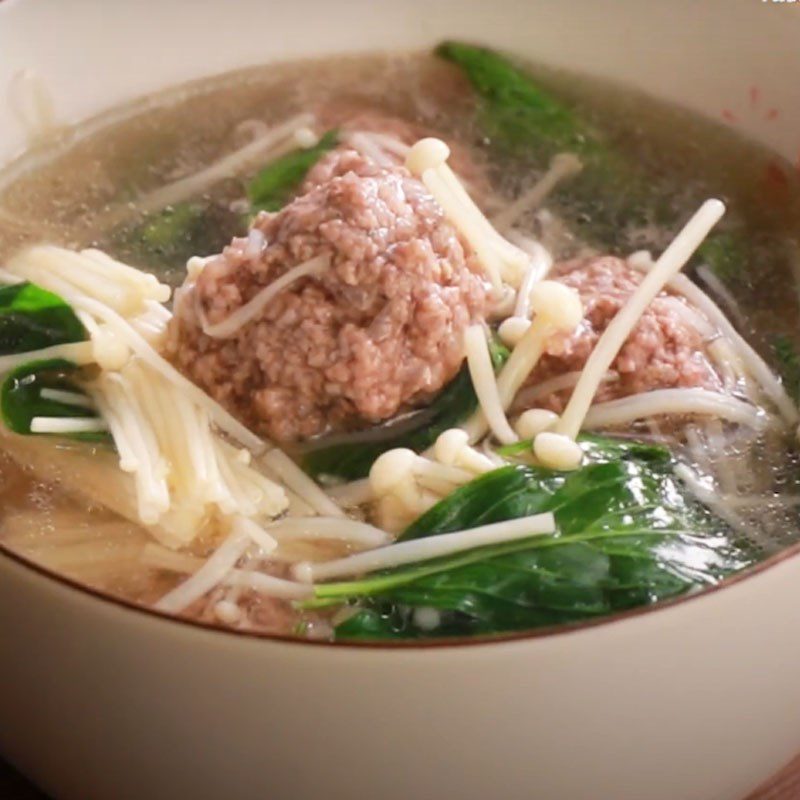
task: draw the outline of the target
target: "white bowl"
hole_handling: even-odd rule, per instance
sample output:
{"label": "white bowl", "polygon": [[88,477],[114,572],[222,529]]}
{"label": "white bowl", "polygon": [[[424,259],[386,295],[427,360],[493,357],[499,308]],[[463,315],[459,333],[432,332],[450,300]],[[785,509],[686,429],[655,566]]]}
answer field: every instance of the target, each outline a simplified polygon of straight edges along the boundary
{"label": "white bowl", "polygon": [[[569,800],[738,800],[800,749],[800,556],[793,552],[716,591],[572,631],[522,636],[501,643],[398,648],[317,645],[226,633],[176,621],[101,598],[0,553],[0,750],[58,800],[279,800],[437,797]],[[71,121],[174,82],[274,59],[326,52],[426,46],[444,37],[467,38],[501,46],[540,60],[617,79],[717,117],[727,108],[742,130],[793,159],[800,141],[800,11],[797,6],[752,0],[674,0],[670,3],[494,0],[310,2],[143,0],[134,3],[88,0],[8,0],[0,5],[0,89],[22,68],[35,67],[54,93],[59,118]],[[18,153],[25,142],[5,104],[0,105],[0,163]],[[763,105],[751,107],[751,86],[759,87]],[[768,106],[780,109],[776,119],[759,112]]]}

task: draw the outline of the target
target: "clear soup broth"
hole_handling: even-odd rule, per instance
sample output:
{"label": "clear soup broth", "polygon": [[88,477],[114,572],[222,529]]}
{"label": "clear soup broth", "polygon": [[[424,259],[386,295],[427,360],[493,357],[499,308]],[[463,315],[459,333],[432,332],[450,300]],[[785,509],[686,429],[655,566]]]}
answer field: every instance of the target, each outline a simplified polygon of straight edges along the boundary
{"label": "clear soup broth", "polygon": [[[720,198],[728,208],[723,220],[683,272],[772,370],[792,406],[800,393],[797,277],[800,182],[793,166],[737,134],[735,129],[592,78],[526,65],[522,74],[555,107],[540,117],[525,110],[540,94],[482,94],[466,62],[426,53],[348,57],[271,64],[166,90],[73,128],[58,129],[0,175],[0,263],[41,242],[77,250],[96,248],[176,289],[186,284],[188,259],[221,253],[235,237],[264,253],[284,234],[255,216],[259,209],[295,224],[287,207],[308,192],[336,196],[327,183],[296,185],[276,202],[255,197],[259,175],[274,162],[314,147],[296,143],[284,153],[257,144],[285,122],[308,113],[315,143],[329,131],[338,137],[321,159],[348,148],[369,164],[358,179],[381,181],[380,168],[398,175],[413,140],[432,135],[448,143],[452,168],[488,219],[514,247],[543,246],[554,265],[550,275],[581,294],[586,321],[603,314],[606,291],[623,304],[640,280],[624,259],[646,250],[656,259],[706,197]],[[393,415],[357,415],[349,404],[308,434],[301,425],[279,445],[348,519],[405,540],[477,528],[556,509],[555,546],[483,543],[462,562],[444,563],[454,555],[332,574],[334,589],[277,596],[248,574],[298,585],[297,563],[321,565],[361,553],[366,545],[341,533],[279,536],[273,556],[255,544],[234,559],[233,571],[173,613],[237,629],[337,640],[491,635],[589,619],[705,587],[797,543],[796,421],[777,406],[729,332],[688,296],[667,286],[661,297],[669,325],[655,311],[652,323],[682,358],[689,351],[710,377],[694,384],[659,373],[659,383],[616,391],[635,382],[617,361],[594,399],[600,424],[588,426],[581,468],[592,492],[578,494],[575,473],[549,469],[530,444],[499,442],[493,430],[482,434],[472,449],[492,465],[458,478],[447,477],[422,434],[410,446],[442,472],[419,485],[417,511],[370,496],[370,463],[405,431],[437,431],[442,396],[473,367],[456,365],[446,381],[402,399]],[[0,443],[0,543],[14,553],[89,587],[146,607],[155,606],[207,563],[230,529],[210,526],[189,541],[165,544],[131,509],[132,484],[118,465],[119,442],[6,432]],[[513,424],[525,409],[564,414],[584,361],[574,363],[553,345],[506,412]],[[647,391],[699,390],[716,393],[731,415],[663,409],[615,422],[610,404]],[[263,468],[266,477],[289,490],[289,506],[276,521],[325,517],[274,463]],[[223,388],[206,385],[188,363],[217,345],[178,335],[174,347],[196,347],[186,359],[166,349],[168,361],[225,406]],[[564,152],[578,159],[582,171],[562,178],[538,203],[523,202]],[[504,313],[489,302],[480,321],[502,347]],[[473,275],[482,257],[457,223],[453,224]],[[257,415],[232,401],[226,408],[252,428]],[[637,521],[618,538],[613,515]],[[613,315],[583,325],[601,335]],[[280,428],[268,418],[258,433],[268,439]],[[456,428],[475,411],[469,407],[444,428]],[[560,498],[558,506],[539,502],[537,491]],[[591,259],[618,257],[608,272]],[[499,518],[485,511],[495,502],[507,505]],[[531,493],[525,504],[512,505],[513,492]],[[663,354],[650,353],[642,377]],[[452,389],[451,410],[465,394]],[[551,393],[536,389],[558,378]]]}

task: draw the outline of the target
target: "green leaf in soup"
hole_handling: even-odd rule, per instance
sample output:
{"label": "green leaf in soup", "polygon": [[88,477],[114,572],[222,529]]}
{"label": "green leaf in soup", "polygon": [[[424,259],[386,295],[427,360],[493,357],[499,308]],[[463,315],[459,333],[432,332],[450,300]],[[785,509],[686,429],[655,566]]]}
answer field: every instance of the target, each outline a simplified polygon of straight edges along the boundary
{"label": "green leaf in soup", "polygon": [[697,260],[707,265],[717,277],[724,281],[732,280],[741,275],[747,267],[747,244],[742,239],[741,235],[732,231],[724,231],[715,234],[707,239],[698,249]]}
{"label": "green leaf in soup", "polygon": [[295,150],[273,161],[256,174],[247,187],[247,194],[254,213],[261,210],[276,211],[283,207],[302,183],[308,172],[324,154],[336,146],[338,142],[338,131],[332,130],[324,134],[314,147]]}
{"label": "green leaf in soup", "polygon": [[[672,457],[662,448],[594,437],[583,444],[587,462],[576,472],[559,472],[521,465],[504,467],[484,475],[450,494],[411,525],[400,538],[408,540],[549,511],[555,514],[559,533],[495,545],[408,566],[385,570],[347,582],[318,585],[316,592],[320,606],[335,599],[355,604],[354,613],[336,628],[336,638],[396,639],[493,634],[579,621],[654,602],[712,584],[754,560],[729,538],[727,527],[689,497],[681,483],[674,478]],[[418,622],[420,610],[435,610],[439,622],[433,629]]]}
{"label": "green leaf in soup", "polygon": [[[231,212],[221,204],[199,197],[147,215],[143,221],[122,227],[112,232],[109,247],[118,257],[147,264],[150,269],[159,268],[161,278],[173,284],[182,282],[186,260],[194,255],[220,252],[234,236],[245,235],[248,225],[248,216]],[[266,165],[247,185],[247,195],[254,213],[260,210],[277,210],[285,204],[322,154],[336,145],[338,136],[334,130],[324,135],[316,146],[305,150],[296,150]]]}
{"label": "green leaf in soup", "polygon": [[178,203],[148,217],[138,230],[138,234],[145,245],[155,251],[167,252],[176,247],[178,243],[190,236],[193,228],[203,218],[204,210],[201,206],[190,203]]}
{"label": "green leaf in soup", "polygon": [[[96,416],[90,409],[42,397],[42,389],[56,389],[78,394],[85,394],[73,378],[79,367],[73,363],[62,359],[33,361],[22,365],[5,376],[0,387],[0,411],[4,423],[11,432],[26,435],[50,435],[46,434],[34,434],[31,430],[31,422],[34,417],[57,417],[80,418]],[[109,438],[105,432],[71,434],[70,438],[92,441],[104,441]]]}
{"label": "green leaf in soup", "polygon": [[792,340],[787,335],[776,335],[773,340],[773,349],[777,363],[778,369],[787,392],[796,402],[800,402],[800,356]]}
{"label": "green leaf in soup", "polygon": [[148,269],[157,271],[160,278],[174,285],[179,284],[184,279],[186,261],[194,255],[220,252],[235,236],[245,234],[247,227],[246,219],[214,203],[199,200],[179,203],[148,215],[140,223],[119,228],[112,232],[108,247],[116,256],[128,261],[146,264]]}
{"label": "green leaf in soup", "polygon": [[[662,445],[651,442],[643,442],[626,438],[613,439],[588,433],[581,433],[579,439],[584,455],[584,463],[601,463],[623,458],[636,457],[645,461],[668,462],[671,458],[669,449]],[[496,452],[501,456],[512,459],[518,456],[530,454],[532,450],[532,439],[527,439],[508,445],[497,447]]]}
{"label": "green leaf in soup", "polygon": [[437,55],[457,65],[469,80],[479,98],[478,125],[491,143],[490,153],[500,160],[501,167],[509,168],[509,158],[515,168],[543,170],[554,155],[568,151],[579,156],[584,164],[583,171],[556,194],[564,198],[563,206],[568,212],[568,219],[586,240],[611,246],[621,243],[626,227],[645,223],[649,211],[662,213],[660,199],[652,193],[646,180],[626,159],[605,141],[605,137],[562,100],[539,84],[523,67],[504,55],[489,49],[458,42],[445,42],[435,49]]}
{"label": "green leaf in soup", "polygon": [[31,283],[26,282],[0,287],[0,355],[28,352],[55,345],[83,341],[86,337],[86,331],[70,306],[58,296]]}
{"label": "green leaf in soup", "polygon": [[[442,432],[459,424],[477,408],[477,400],[468,369],[464,366],[455,377],[432,402],[430,406],[400,425],[389,425],[366,432],[369,437],[367,442],[356,432],[349,441],[327,446],[323,445],[302,455],[300,461],[302,468],[313,477],[327,475],[346,480],[355,480],[367,476],[374,461],[385,451],[395,448],[408,448],[420,453],[431,446]],[[493,365],[496,371],[504,364],[509,354],[508,349],[496,338],[491,336],[489,349]]]}
{"label": "green leaf in soup", "polygon": [[[322,447],[304,454],[300,463],[304,470],[313,477],[332,476],[345,480],[355,480],[367,476],[374,461],[384,452],[393,448],[404,447],[420,452],[428,448],[440,433],[464,420],[476,408],[476,400],[468,370],[464,367],[433,402],[430,407],[410,419],[408,424],[384,426],[385,435],[380,435],[380,429],[369,430],[371,441],[359,441],[358,432],[349,441]],[[419,424],[415,422],[417,416],[420,420]]]}
{"label": "green leaf in soup", "polygon": [[490,49],[450,40],[441,44],[435,50],[436,55],[457,65],[469,80],[482,102],[480,121],[482,131],[491,139],[493,145],[504,153],[526,161],[544,163],[557,152],[568,151],[583,156],[607,155],[597,133],[589,128],[569,107],[539,85],[512,60]]}
{"label": "green leaf in soup", "polygon": [[[583,238],[598,247],[628,249],[627,231],[651,223],[674,227],[680,223],[670,199],[642,168],[625,154],[618,151],[605,135],[566,102],[540,84],[524,67],[511,58],[490,49],[459,42],[444,42],[435,49],[436,55],[457,65],[469,80],[480,100],[478,124],[492,144],[490,152],[505,160],[505,168],[510,157],[515,169],[528,167],[542,170],[556,153],[567,151],[577,154],[584,163],[584,170],[555,194],[552,203]],[[731,277],[745,270],[750,260],[747,244],[739,232],[716,233],[708,238],[699,254],[718,275]]]}

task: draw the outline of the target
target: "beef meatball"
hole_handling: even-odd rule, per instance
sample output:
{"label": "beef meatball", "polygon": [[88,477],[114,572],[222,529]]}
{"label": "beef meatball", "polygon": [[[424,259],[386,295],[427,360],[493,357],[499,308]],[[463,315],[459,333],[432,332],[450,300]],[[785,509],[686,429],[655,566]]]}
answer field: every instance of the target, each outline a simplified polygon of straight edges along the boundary
{"label": "beef meatball", "polygon": [[[611,366],[619,378],[602,384],[595,399],[604,401],[656,389],[680,387],[698,387],[720,390],[721,382],[706,353],[710,324],[681,297],[664,290],[653,300],[635,326]],[[557,264],[550,277],[572,287],[579,293],[584,309],[584,320],[573,334],[555,336],[548,342],[544,355],[526,382],[526,386],[535,386],[559,375],[582,369],[604,330],[629,299],[641,281],[642,274],[618,257],[602,256]],[[549,408],[560,413],[569,397],[571,389],[536,399],[534,406]]]}
{"label": "beef meatball", "polygon": [[[475,257],[422,184],[401,167],[381,168],[353,151],[337,151],[325,181],[307,186],[308,191],[278,212],[259,214],[248,238],[237,238],[219,255],[208,260],[194,282],[190,278],[179,292],[167,342],[167,355],[189,377],[252,429],[284,443],[334,430],[352,429],[384,421],[404,410],[428,402],[457,372],[463,360],[463,332],[468,325],[484,317],[488,290]],[[318,256],[327,256],[328,264],[321,272],[293,281],[250,320],[223,339],[205,332],[231,315],[287,271]]]}
{"label": "beef meatball", "polygon": [[[425,126],[374,111],[344,106],[321,111],[321,116],[324,128],[336,128],[344,142],[317,162],[309,171],[304,184],[305,189],[331,178],[331,173],[339,164],[342,150],[351,149],[347,143],[348,136],[358,133],[376,134],[388,137],[401,146],[409,147],[419,140],[428,137],[442,137],[441,132]],[[449,137],[448,144],[450,151],[448,162],[478,204],[492,206],[496,202],[488,176],[488,167],[485,156],[478,150]],[[372,145],[380,151],[387,164],[403,165],[403,156],[401,152],[377,141]]]}

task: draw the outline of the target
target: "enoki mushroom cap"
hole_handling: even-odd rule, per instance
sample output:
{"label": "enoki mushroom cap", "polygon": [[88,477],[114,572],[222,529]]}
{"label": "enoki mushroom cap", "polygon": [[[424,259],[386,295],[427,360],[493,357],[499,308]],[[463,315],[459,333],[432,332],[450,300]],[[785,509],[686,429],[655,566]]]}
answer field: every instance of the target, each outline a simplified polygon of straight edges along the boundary
{"label": "enoki mushroom cap", "polygon": [[450,150],[446,143],[439,139],[430,137],[419,140],[412,146],[406,157],[405,166],[414,176],[419,177],[428,169],[439,167],[446,162],[450,154]]}
{"label": "enoki mushroom cap", "polygon": [[530,327],[532,322],[524,317],[511,316],[506,318],[500,325],[498,329],[498,334],[505,345],[512,347],[516,346]]}
{"label": "enoki mushroom cap", "polygon": [[534,408],[523,412],[514,423],[514,427],[518,435],[523,439],[533,439],[540,433],[544,431],[551,430],[556,424],[559,418],[557,414],[550,410],[542,408]]}
{"label": "enoki mushroom cap", "polygon": [[534,454],[543,466],[558,470],[572,470],[580,466],[583,456],[582,449],[574,440],[564,435],[548,431],[543,431],[534,438],[533,448]]}
{"label": "enoki mushroom cap", "polygon": [[313,130],[307,127],[297,129],[294,134],[294,140],[300,147],[308,149],[315,146],[319,142],[319,138]]}
{"label": "enoki mushroom cap", "polygon": [[469,446],[469,434],[465,430],[457,428],[453,428],[445,431],[438,436],[434,445],[434,453],[437,460],[443,464],[450,465],[454,465],[465,448]]}
{"label": "enoki mushroom cap", "polygon": [[558,331],[572,331],[581,321],[583,317],[583,308],[579,295],[575,290],[556,281],[542,281],[533,287],[531,295],[531,306],[536,315],[536,320],[546,321]]}
{"label": "enoki mushroom cap", "polygon": [[372,465],[369,475],[370,484],[376,496],[381,497],[391,493],[397,486],[411,478],[418,458],[417,454],[407,448],[396,448],[383,453]]}
{"label": "enoki mushroom cap", "polygon": [[570,152],[563,152],[555,155],[551,162],[551,168],[558,170],[562,176],[567,177],[580,173],[583,168],[583,163],[578,156]]}

